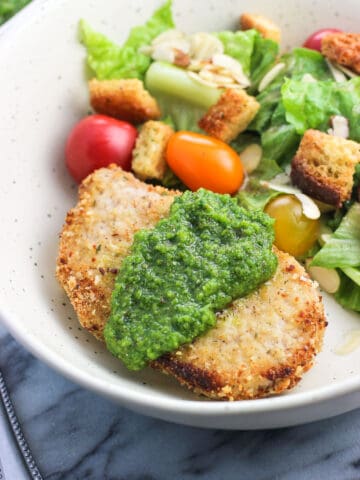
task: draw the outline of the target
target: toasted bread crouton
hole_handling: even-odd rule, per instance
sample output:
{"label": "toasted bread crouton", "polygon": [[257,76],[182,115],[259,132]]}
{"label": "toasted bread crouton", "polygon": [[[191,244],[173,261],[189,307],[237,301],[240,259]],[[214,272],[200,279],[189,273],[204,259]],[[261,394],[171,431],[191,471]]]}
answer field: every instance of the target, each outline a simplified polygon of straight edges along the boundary
{"label": "toasted bread crouton", "polygon": [[242,30],[246,30],[253,29],[257,30],[265,38],[271,39],[280,44],[281,38],[281,32],[280,28],[269,19],[262,15],[246,13],[243,13],[240,18],[240,26]]}
{"label": "toasted bread crouton", "polygon": [[98,113],[107,115],[136,124],[159,118],[161,114],[159,107],[156,101],[144,87],[142,82],[137,79],[109,80],[100,80],[94,79],[89,82],[90,102],[93,109]]}
{"label": "toasted bread crouton", "polygon": [[199,127],[203,129],[209,135],[228,143],[238,136],[238,134],[245,130],[256,114],[260,106],[254,97],[248,95],[244,90],[238,89],[226,89],[219,99],[217,103],[211,107],[203,117],[199,120]]}
{"label": "toasted bread crouton", "polygon": [[165,153],[167,144],[170,137],[174,132],[170,126],[160,121],[147,121],[142,127],[139,135],[137,139],[135,148],[133,152],[132,169],[138,177],[144,180],[149,179],[156,179],[161,180],[164,176],[166,169]]}
{"label": "toasted bread crouton", "polygon": [[360,34],[346,33],[339,32],[337,33],[332,33],[327,35],[322,39],[321,46],[321,53],[330,60],[347,67],[360,75]]}
{"label": "toasted bread crouton", "polygon": [[293,183],[298,186],[305,193],[316,199],[328,204],[340,207],[344,202],[350,198],[353,186],[353,178],[355,167],[360,161],[360,144],[356,142],[337,137],[315,130],[306,131],[294,158],[292,162],[291,177]]}

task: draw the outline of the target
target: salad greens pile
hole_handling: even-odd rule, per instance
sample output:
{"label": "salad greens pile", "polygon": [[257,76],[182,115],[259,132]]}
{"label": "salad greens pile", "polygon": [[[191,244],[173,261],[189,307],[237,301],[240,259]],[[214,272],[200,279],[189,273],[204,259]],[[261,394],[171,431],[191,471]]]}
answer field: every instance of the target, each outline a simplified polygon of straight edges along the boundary
{"label": "salad greens pile", "polygon": [[150,44],[153,39],[163,32],[174,27],[171,8],[171,0],[168,0],[162,7],[158,9],[144,25],[132,28],[128,37],[123,45],[119,46],[111,41],[105,36],[95,31],[83,20],[80,23],[80,32],[81,40],[86,47],[88,52],[87,62],[89,66],[98,79],[138,78],[144,80],[145,73],[150,65],[151,62],[150,57],[139,52],[140,48]]}
{"label": "salad greens pile", "polygon": [[0,3],[0,26],[4,23],[28,4],[32,0],[2,0]]}
{"label": "salad greens pile", "polygon": [[[152,69],[148,72],[151,62],[150,57],[139,52],[140,48],[148,45],[161,33],[175,27],[172,15],[172,1],[168,0],[163,6],[156,10],[152,16],[144,25],[132,28],[128,37],[123,45],[119,46],[100,33],[94,31],[83,19],[80,23],[80,39],[87,49],[87,62],[93,74],[99,79],[139,78],[144,81],[148,90],[156,97],[164,117],[178,130],[200,131],[197,123],[207,110],[219,98],[219,90],[209,87],[200,87],[205,92],[213,89],[213,94],[209,93],[207,97],[212,99],[212,103],[201,102],[204,94],[193,93],[192,100],[169,94],[163,91],[164,79],[173,79],[178,85],[177,92],[186,91],[186,77],[180,69],[173,68],[169,65],[163,65],[163,70],[158,73],[155,79]],[[244,73],[250,77],[254,89],[268,69],[274,64],[278,54],[278,44],[271,40],[265,39],[255,30],[233,32],[229,31],[214,33],[224,45],[224,53],[234,58],[241,63]]]}
{"label": "salad greens pile", "polygon": [[[213,33],[224,45],[224,53],[236,59],[251,82],[247,92],[255,96],[260,105],[260,109],[248,129],[232,142],[231,146],[240,154],[248,145],[256,143],[262,146],[262,160],[251,176],[245,189],[238,193],[238,203],[250,209],[263,209],[267,202],[280,193],[264,188],[259,181],[271,179],[288,167],[306,130],[310,128],[328,132],[330,118],[335,115],[345,116],[349,123],[349,139],[360,142],[360,76],[339,82],[335,80],[332,72],[322,53],[304,48],[296,48],[280,57],[277,42],[264,38],[255,30],[233,32],[225,31]],[[143,26],[133,28],[123,46],[117,45],[103,35],[96,32],[83,20],[80,25],[81,39],[87,50],[87,60],[92,73],[99,79],[137,78],[143,80],[146,86],[157,99],[162,110],[164,120],[171,124],[175,129],[199,131],[197,122],[211,104],[215,102],[219,94],[210,87],[202,87],[202,93],[191,98],[186,91],[187,87],[181,70],[165,64],[154,66],[149,56],[139,52],[139,48],[149,45],[159,34],[174,27],[171,9],[171,0],[167,0]],[[360,206],[355,197],[340,209],[326,214],[322,219],[333,229],[325,245],[317,244],[313,265],[337,269],[341,279],[340,288],[335,296],[343,306],[360,312]],[[267,86],[259,91],[259,85],[265,74],[271,70],[276,63],[282,63],[282,70]],[[171,76],[175,86],[171,92],[163,90],[162,74]],[[360,183],[360,166],[355,175],[355,186]],[[174,185],[174,178],[169,174],[165,185]]]}

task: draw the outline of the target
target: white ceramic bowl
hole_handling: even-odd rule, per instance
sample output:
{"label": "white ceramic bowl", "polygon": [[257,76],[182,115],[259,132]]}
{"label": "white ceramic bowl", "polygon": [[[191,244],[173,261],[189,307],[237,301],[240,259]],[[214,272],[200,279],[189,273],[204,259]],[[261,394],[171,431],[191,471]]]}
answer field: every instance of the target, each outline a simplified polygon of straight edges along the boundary
{"label": "white ceramic bowl", "polygon": [[[329,322],[323,351],[318,357],[315,366],[296,389],[283,396],[253,401],[217,402],[200,399],[178,386],[175,381],[149,369],[137,374],[126,372],[103,346],[79,327],[74,312],[54,277],[58,237],[66,212],[76,201],[76,188],[64,167],[63,152],[65,138],[71,126],[88,112],[87,88],[85,83],[84,50],[77,40],[77,25],[80,18],[86,18],[94,27],[120,42],[126,37],[130,26],[142,23],[161,2],[157,0],[109,0],[102,2],[87,0],[36,0],[0,31],[1,87],[0,128],[1,170],[0,209],[0,297],[1,319],[17,339],[37,356],[71,379],[136,411],[168,420],[197,426],[238,429],[254,429],[292,425],[332,416],[360,406],[360,349],[344,357],[334,353],[346,333],[360,327],[360,317],[345,311],[330,298],[325,299]],[[284,47],[299,45],[308,34],[321,27],[335,27],[356,31],[360,14],[360,3],[356,0],[313,0],[262,0],[197,0],[175,0],[174,11],[178,26],[187,31],[217,30],[235,27],[239,13],[245,10],[267,14],[282,26],[284,34]]]}

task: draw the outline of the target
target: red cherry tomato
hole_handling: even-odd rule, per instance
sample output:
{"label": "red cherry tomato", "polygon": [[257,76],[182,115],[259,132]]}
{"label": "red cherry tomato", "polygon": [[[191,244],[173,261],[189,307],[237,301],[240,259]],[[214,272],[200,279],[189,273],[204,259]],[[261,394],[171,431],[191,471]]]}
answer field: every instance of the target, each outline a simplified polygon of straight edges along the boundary
{"label": "red cherry tomato", "polygon": [[227,193],[231,194],[236,192],[242,184],[244,179],[244,170],[239,156],[233,149],[223,142],[212,137],[186,131],[180,131],[171,136],[167,146],[166,155],[167,162],[176,175],[183,181],[186,186],[195,191],[201,188],[205,188],[217,193]]}
{"label": "red cherry tomato", "polygon": [[321,51],[321,42],[323,38],[327,35],[331,33],[341,32],[341,30],[334,28],[328,28],[326,29],[322,29],[315,32],[307,38],[303,45],[306,48],[314,50]]}
{"label": "red cherry tomato", "polygon": [[137,131],[134,126],[126,122],[102,115],[91,115],[83,119],[72,129],[67,140],[65,153],[66,159],[66,164],[71,174],[76,181],[80,182],[88,175],[96,169],[107,166],[112,163],[119,165],[125,170],[130,170],[131,166],[132,153],[135,143],[137,135]]}

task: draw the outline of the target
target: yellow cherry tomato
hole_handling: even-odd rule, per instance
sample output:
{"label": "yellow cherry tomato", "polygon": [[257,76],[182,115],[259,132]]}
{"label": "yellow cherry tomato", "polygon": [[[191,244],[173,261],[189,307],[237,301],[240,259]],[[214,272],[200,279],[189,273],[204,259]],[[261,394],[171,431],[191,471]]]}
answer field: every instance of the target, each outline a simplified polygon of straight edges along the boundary
{"label": "yellow cherry tomato", "polygon": [[212,137],[187,131],[180,131],[171,136],[167,146],[166,155],[166,159],[168,164],[173,171],[183,182],[187,187],[194,191],[200,188],[205,188],[217,193],[223,193],[234,194],[241,186],[244,179],[244,170],[239,156],[233,149],[223,142]]}
{"label": "yellow cherry tomato", "polygon": [[301,202],[294,195],[279,195],[268,203],[265,208],[265,212],[275,220],[274,228],[275,232],[275,244],[278,248],[295,256],[300,256],[306,253],[315,243],[318,237],[319,221],[307,218],[303,213]]}

